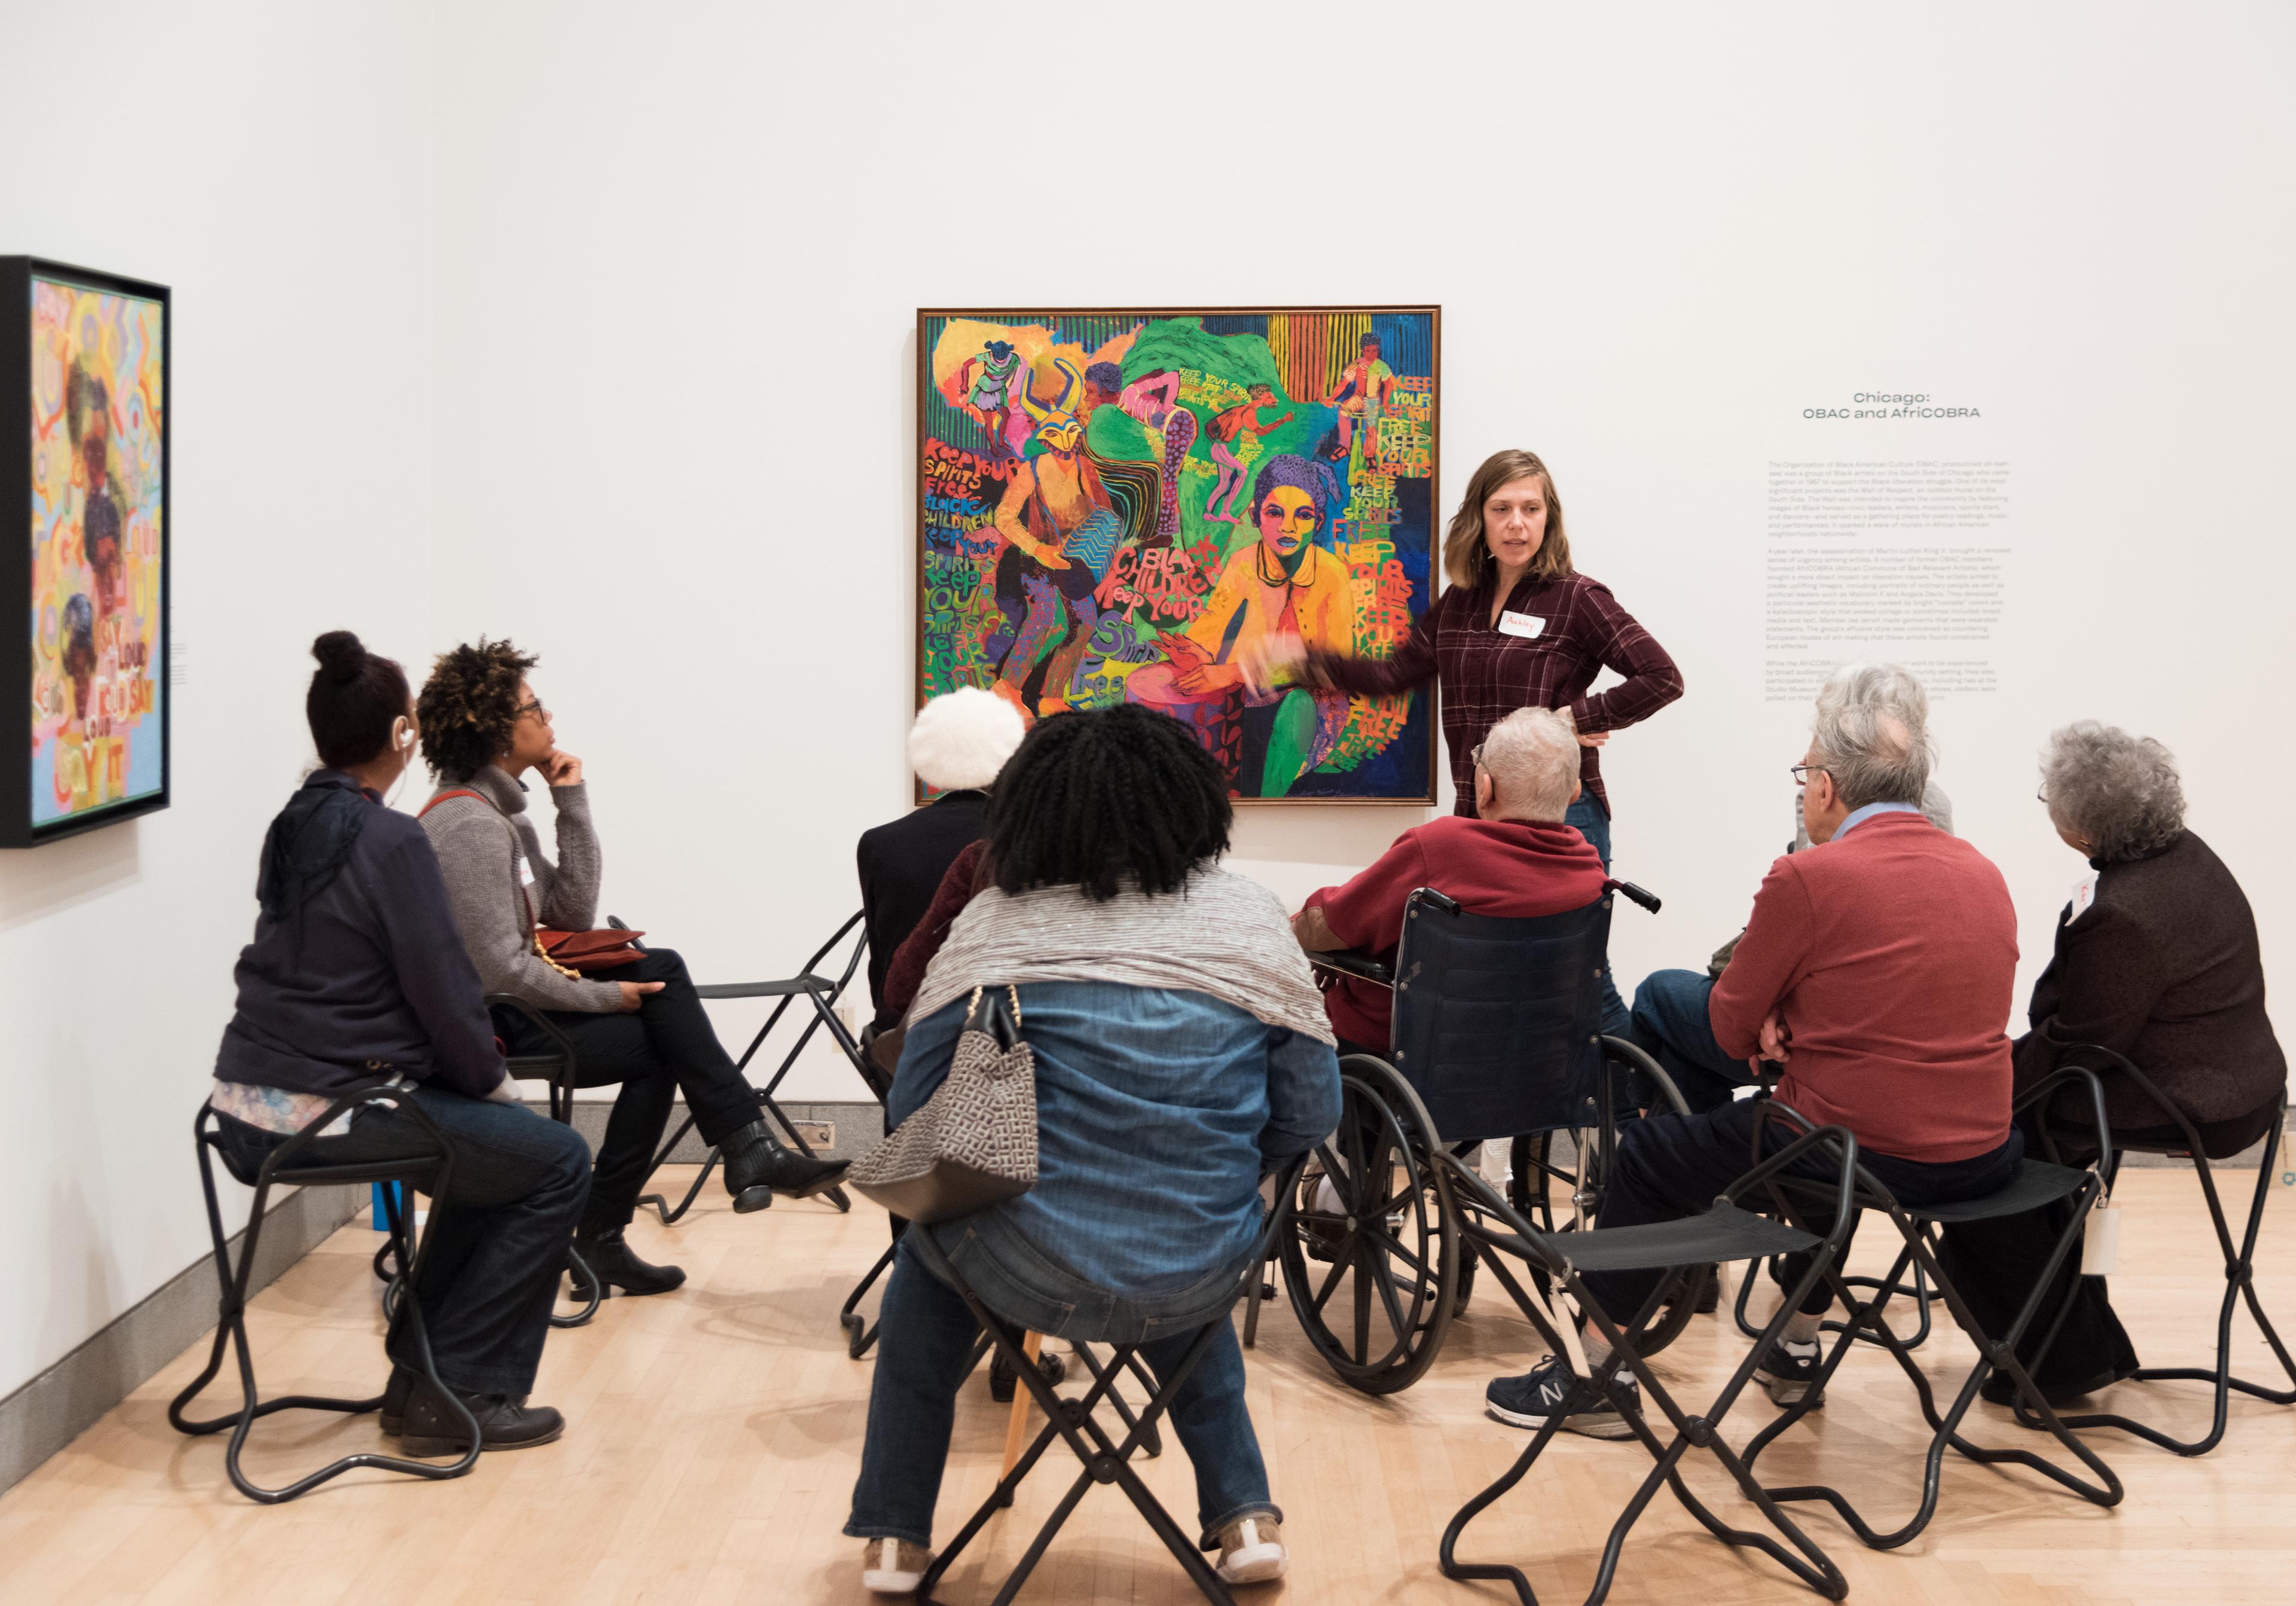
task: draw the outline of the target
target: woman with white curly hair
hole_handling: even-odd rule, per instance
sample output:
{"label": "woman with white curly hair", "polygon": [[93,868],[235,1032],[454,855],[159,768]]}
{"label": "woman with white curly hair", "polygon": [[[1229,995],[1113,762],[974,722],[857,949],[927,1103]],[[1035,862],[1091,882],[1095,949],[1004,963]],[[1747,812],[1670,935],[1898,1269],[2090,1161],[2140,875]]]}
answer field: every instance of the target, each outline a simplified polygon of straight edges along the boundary
{"label": "woman with white curly hair", "polygon": [[886,980],[895,953],[923,918],[951,862],[987,834],[988,789],[1026,733],[1027,720],[1013,703],[987,690],[964,686],[929,701],[916,716],[907,743],[911,766],[919,782],[940,794],[928,805],[862,834],[857,855],[869,953],[868,979],[873,1009],[881,1029],[899,1018],[899,1008],[887,1008]]}
{"label": "woman with white curly hair", "polygon": [[[2022,1093],[2066,1063],[2099,1069],[2115,1137],[2140,1143],[2183,1146],[2177,1112],[2193,1124],[2210,1159],[2229,1158],[2258,1141],[2278,1116],[2287,1065],[2267,1012],[2259,938],[2250,905],[2232,872],[2184,822],[2185,800],[2174,757],[2161,742],[2094,721],[2079,721],[2054,732],[2041,757],[2040,798],[2059,836],[2091,865],[2055,926],[2054,955],[2031,994],[2029,1032],[2013,1045],[2016,1088]],[[2054,1294],[2075,1303],[2036,1380],[2053,1398],[2087,1393],[2135,1370],[2136,1356],[2105,1299],[2102,1278]],[[1985,1274],[1957,1281],[1988,1332],[2003,1332],[2040,1269],[2054,1235],[2021,1217],[1959,1229],[1959,1246],[1981,1257]],[[2128,1077],[2071,1049],[2090,1043],[2129,1059],[2176,1108],[2164,1110]],[[2053,1099],[2047,1124],[2063,1133],[2094,1124],[2086,1094],[2070,1087]],[[1999,1382],[1988,1381],[1988,1397],[2008,1397]]]}

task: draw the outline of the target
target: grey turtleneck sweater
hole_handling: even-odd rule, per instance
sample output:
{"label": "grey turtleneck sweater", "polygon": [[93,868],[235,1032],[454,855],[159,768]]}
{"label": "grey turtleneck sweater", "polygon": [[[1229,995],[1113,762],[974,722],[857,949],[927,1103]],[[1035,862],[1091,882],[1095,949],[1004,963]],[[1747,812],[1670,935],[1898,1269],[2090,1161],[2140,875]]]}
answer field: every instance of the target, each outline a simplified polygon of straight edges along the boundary
{"label": "grey turtleneck sweater", "polygon": [[620,1009],[623,998],[618,983],[586,980],[562,975],[536,952],[532,938],[536,925],[567,930],[594,930],[602,863],[584,784],[550,789],[556,816],[557,863],[544,856],[537,829],[527,813],[524,785],[497,766],[489,765],[458,788],[479,793],[487,800],[458,796],[431,804],[421,818],[439,860],[455,926],[486,991],[513,994],[541,1009],[604,1013]]}

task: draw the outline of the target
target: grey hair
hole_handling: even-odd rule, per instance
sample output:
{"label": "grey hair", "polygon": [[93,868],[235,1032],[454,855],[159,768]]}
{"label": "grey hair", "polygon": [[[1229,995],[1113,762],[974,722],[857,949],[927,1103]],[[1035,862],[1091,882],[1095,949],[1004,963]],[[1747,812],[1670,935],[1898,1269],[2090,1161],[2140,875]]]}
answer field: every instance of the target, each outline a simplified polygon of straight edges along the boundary
{"label": "grey hair", "polygon": [[1545,822],[1562,822],[1572,801],[1582,765],[1574,722],[1565,711],[1523,707],[1492,725],[1482,744],[1480,765],[1491,774],[1498,803],[1507,811],[1502,817]]}
{"label": "grey hair", "polygon": [[1842,803],[1852,810],[1877,802],[1923,803],[1936,755],[1927,727],[1929,697],[1918,677],[1901,665],[1857,663],[1839,668],[1818,693],[1812,746],[1833,781]]}
{"label": "grey hair", "polygon": [[2053,733],[2039,761],[2045,796],[2053,822],[2087,840],[2092,858],[2107,863],[2142,858],[2168,846],[2184,829],[2185,800],[2174,757],[2161,742],[2094,721],[2077,721]]}

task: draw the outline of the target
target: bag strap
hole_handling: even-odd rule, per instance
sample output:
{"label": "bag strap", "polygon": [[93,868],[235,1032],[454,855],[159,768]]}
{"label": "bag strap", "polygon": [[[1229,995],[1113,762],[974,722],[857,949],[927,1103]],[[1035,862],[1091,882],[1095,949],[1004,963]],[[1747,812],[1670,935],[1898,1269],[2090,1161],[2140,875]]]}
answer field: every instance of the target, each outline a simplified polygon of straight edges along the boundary
{"label": "bag strap", "polygon": [[[1015,985],[1008,983],[1006,989],[1014,1028],[1018,1030],[1023,1021]],[[968,1002],[965,1021],[969,1028],[979,1009],[983,989],[980,986],[975,986]]]}
{"label": "bag strap", "polygon": [[448,799],[459,798],[470,798],[486,804],[490,810],[496,807],[483,793],[469,788],[458,788],[442,791],[430,798],[418,812],[416,816],[418,820],[426,815],[433,807]]}

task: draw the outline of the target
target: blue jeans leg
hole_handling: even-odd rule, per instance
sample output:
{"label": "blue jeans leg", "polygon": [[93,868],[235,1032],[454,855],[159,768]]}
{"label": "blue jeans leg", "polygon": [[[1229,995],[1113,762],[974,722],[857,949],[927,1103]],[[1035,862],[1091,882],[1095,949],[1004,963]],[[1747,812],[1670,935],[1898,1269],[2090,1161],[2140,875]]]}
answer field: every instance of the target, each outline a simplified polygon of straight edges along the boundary
{"label": "blue jeans leg", "polygon": [[[1597,852],[1606,874],[1611,864],[1610,818],[1601,804],[1583,794],[1567,811],[1562,823],[1576,828]],[[1615,986],[1615,978],[1606,955],[1602,993],[1601,1030],[1607,1035],[1623,1037],[1629,1036],[1631,1015]]]}
{"label": "blue jeans leg", "polygon": [[[870,1398],[862,1462],[846,1533],[861,1538],[893,1537],[927,1547],[953,1430],[955,1405],[980,1329],[961,1297],[927,1271],[906,1240],[896,1257],[881,1311],[877,1367]],[[1261,1511],[1274,1515],[1264,1466],[1244,1400],[1244,1364],[1232,1326],[1223,1318],[1205,1355],[1174,1402],[1169,1420],[1197,1474],[1200,1520],[1207,1537],[1237,1516]],[[1141,1356],[1160,1380],[1177,1365],[1195,1335],[1191,1333],[1145,1342]]]}
{"label": "blue jeans leg", "polygon": [[[1217,1322],[1207,1350],[1176,1397],[1168,1416],[1196,1475],[1200,1528],[1209,1550],[1221,1528],[1246,1514],[1263,1514],[1281,1519],[1271,1501],[1266,1470],[1244,1397],[1245,1368],[1233,1323],[1225,1316]],[[1194,1338],[1193,1333],[1144,1342],[1140,1354],[1161,1382],[1182,1360]]]}
{"label": "blue jeans leg", "polygon": [[1711,1028],[1709,1004],[1714,980],[1702,971],[1668,970],[1651,973],[1636,990],[1632,1009],[1631,1039],[1652,1056],[1674,1081],[1693,1114],[1732,1102],[1736,1088],[1756,1084],[1752,1071],[1742,1061],[1734,1061],[1721,1051]]}
{"label": "blue jeans leg", "polygon": [[927,1547],[953,1429],[955,1405],[980,1329],[964,1300],[925,1269],[906,1237],[896,1255],[881,1307],[877,1361],[867,1413],[863,1457],[845,1534],[865,1538],[892,1537]]}

